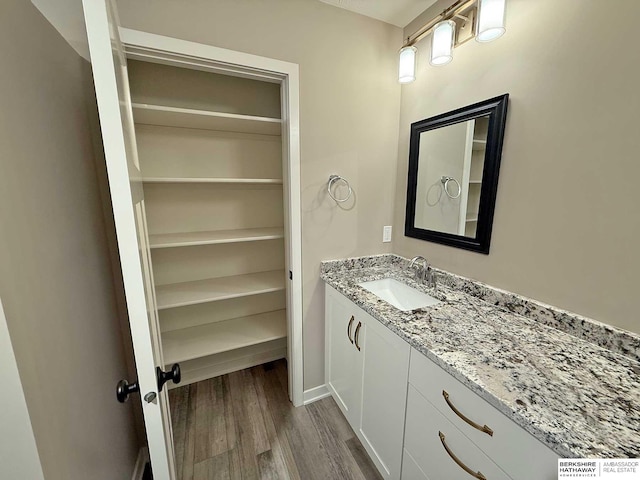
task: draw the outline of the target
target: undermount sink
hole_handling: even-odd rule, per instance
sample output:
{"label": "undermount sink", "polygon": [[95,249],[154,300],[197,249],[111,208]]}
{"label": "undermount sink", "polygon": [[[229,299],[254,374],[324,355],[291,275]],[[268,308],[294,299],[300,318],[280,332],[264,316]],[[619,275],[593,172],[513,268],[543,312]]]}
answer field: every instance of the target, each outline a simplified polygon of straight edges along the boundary
{"label": "undermount sink", "polygon": [[402,311],[408,311],[434,305],[441,302],[437,299],[425,293],[421,292],[394,279],[390,278],[364,282],[357,284]]}

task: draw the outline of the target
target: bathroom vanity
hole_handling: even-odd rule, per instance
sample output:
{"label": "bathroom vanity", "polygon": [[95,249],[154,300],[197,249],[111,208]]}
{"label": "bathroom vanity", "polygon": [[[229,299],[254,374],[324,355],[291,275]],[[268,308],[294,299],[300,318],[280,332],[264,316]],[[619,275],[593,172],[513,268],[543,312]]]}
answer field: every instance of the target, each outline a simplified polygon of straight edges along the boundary
{"label": "bathroom vanity", "polygon": [[[488,479],[549,480],[557,478],[557,459],[567,457],[627,458],[640,456],[640,384],[638,380],[640,337],[449,273],[438,271],[438,286],[433,290],[415,281],[407,260],[391,254],[322,263],[322,277],[326,284],[325,302],[326,343],[325,378],[327,387],[385,479]],[[360,285],[364,282],[392,278],[440,301],[430,306],[403,312]]]}

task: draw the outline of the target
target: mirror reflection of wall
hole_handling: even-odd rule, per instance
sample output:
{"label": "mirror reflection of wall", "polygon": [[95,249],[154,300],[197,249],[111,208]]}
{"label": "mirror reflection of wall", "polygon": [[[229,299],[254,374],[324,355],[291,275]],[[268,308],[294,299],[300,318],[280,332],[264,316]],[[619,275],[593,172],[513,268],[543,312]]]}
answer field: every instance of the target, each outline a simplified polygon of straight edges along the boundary
{"label": "mirror reflection of wall", "polygon": [[488,115],[436,129],[420,132],[416,210],[414,227],[473,238],[476,234],[483,170],[487,139],[489,116]]}
{"label": "mirror reflection of wall", "polygon": [[434,242],[487,254],[489,251],[500,164],[506,121],[509,94],[505,94],[412,123],[410,139],[405,225],[405,236]]}

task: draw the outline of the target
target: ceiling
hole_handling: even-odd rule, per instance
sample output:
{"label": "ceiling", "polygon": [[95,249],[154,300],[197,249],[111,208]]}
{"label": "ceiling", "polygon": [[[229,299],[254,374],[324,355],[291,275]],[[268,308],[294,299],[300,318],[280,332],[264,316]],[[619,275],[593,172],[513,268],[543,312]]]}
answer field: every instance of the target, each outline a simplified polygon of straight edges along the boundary
{"label": "ceiling", "polygon": [[436,0],[319,0],[325,3],[389,23],[402,28],[408,24],[420,14],[436,2]]}
{"label": "ceiling", "polygon": [[[392,24],[402,28],[410,22],[421,13],[436,2],[436,0],[319,0],[325,3]],[[81,0],[30,0],[78,53],[88,60],[89,55]]]}

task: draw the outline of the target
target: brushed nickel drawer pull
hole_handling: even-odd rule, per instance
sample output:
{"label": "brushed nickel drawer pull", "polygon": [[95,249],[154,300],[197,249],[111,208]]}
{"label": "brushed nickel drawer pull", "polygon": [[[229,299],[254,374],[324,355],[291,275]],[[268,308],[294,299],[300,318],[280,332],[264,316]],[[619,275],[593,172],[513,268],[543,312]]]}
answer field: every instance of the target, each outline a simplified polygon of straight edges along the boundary
{"label": "brushed nickel drawer pull", "polygon": [[459,417],[465,422],[474,428],[483,432],[489,435],[489,436],[493,436],[493,430],[486,425],[482,426],[474,422],[467,417],[458,410],[449,399],[449,395],[444,389],[442,394],[447,404],[455,414]]}
{"label": "brushed nickel drawer pull", "polygon": [[358,351],[362,350],[358,343],[359,336],[359,332],[362,324],[359,322],[356,328],[354,336],[355,338],[355,345]]}
{"label": "brushed nickel drawer pull", "polygon": [[445,441],[445,435],[439,431],[439,436],[442,444],[445,450],[452,460],[465,471],[469,474],[477,479],[482,480],[487,480],[485,476],[479,471],[475,472],[464,464],[461,460],[459,460],[455,454],[450,450]]}
{"label": "brushed nickel drawer pull", "polygon": [[351,328],[352,324],[354,321],[354,316],[352,315],[348,323],[347,331],[347,335],[349,339],[351,344],[355,343],[351,336]]}

